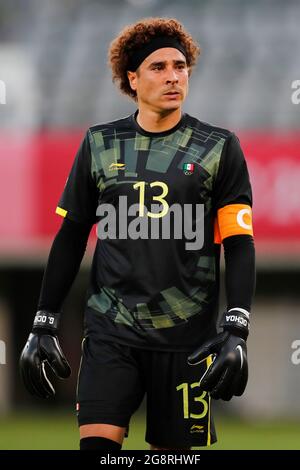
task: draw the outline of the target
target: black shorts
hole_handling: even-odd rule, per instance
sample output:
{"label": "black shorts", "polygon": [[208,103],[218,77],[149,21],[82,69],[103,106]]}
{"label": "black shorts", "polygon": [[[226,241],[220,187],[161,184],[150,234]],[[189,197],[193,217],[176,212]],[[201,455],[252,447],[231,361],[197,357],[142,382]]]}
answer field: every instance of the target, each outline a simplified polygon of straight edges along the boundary
{"label": "black shorts", "polygon": [[79,425],[98,423],[105,423],[128,428],[132,414],[138,409],[146,393],[147,403],[146,442],[158,447],[186,448],[209,445],[217,441],[211,414],[211,399],[207,393],[199,390],[199,380],[207,366],[205,362],[196,366],[188,366],[187,361],[188,352],[166,352],[145,350],[108,342],[89,336],[84,340],[82,358],[78,381],[77,396],[77,411]]}

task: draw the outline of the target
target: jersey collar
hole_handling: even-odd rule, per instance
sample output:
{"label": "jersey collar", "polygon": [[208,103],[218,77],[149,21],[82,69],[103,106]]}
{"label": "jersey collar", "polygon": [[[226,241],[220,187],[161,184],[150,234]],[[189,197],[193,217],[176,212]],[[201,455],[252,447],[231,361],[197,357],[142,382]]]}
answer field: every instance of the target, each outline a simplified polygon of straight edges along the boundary
{"label": "jersey collar", "polygon": [[186,116],[184,112],[179,122],[173,127],[172,128],[162,132],[150,132],[143,129],[138,123],[136,119],[137,118],[138,110],[133,114],[131,116],[131,120],[134,127],[137,132],[145,136],[152,137],[161,137],[166,136],[173,133],[178,129],[185,124]]}

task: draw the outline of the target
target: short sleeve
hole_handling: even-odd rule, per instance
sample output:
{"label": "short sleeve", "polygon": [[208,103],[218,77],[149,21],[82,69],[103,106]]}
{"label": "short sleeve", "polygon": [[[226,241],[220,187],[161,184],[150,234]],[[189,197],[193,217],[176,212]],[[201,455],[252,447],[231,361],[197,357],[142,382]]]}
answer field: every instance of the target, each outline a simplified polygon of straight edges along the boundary
{"label": "short sleeve", "polygon": [[98,192],[96,183],[92,175],[91,164],[91,153],[88,133],[87,133],[81,144],[77,153],[63,192],[56,209],[56,213],[73,221],[83,223],[96,223],[96,213],[98,202]]}
{"label": "short sleeve", "polygon": [[238,139],[234,134],[231,134],[225,143],[224,146],[220,162],[218,174],[215,182],[213,198],[215,211],[229,204],[245,204],[252,207],[252,193],[246,161]]}

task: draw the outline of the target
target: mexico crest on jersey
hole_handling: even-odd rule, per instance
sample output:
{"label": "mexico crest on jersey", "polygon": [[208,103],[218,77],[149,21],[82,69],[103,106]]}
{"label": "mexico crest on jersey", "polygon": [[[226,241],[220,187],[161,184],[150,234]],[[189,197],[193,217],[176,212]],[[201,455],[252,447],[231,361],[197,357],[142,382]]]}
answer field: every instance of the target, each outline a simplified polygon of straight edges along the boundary
{"label": "mexico crest on jersey", "polygon": [[194,163],[184,163],[183,166],[183,171],[185,175],[191,175],[194,171],[194,167],[195,167]]}

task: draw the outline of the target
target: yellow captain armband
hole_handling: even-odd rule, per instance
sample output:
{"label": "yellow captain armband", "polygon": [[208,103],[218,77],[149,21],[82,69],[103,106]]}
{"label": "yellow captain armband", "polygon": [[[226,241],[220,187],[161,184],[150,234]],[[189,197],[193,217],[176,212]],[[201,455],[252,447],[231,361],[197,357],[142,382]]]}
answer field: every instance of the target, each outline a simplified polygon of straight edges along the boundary
{"label": "yellow captain armband", "polygon": [[66,217],[68,211],[59,207],[57,207],[55,212],[57,212],[55,213],[63,217]]}

